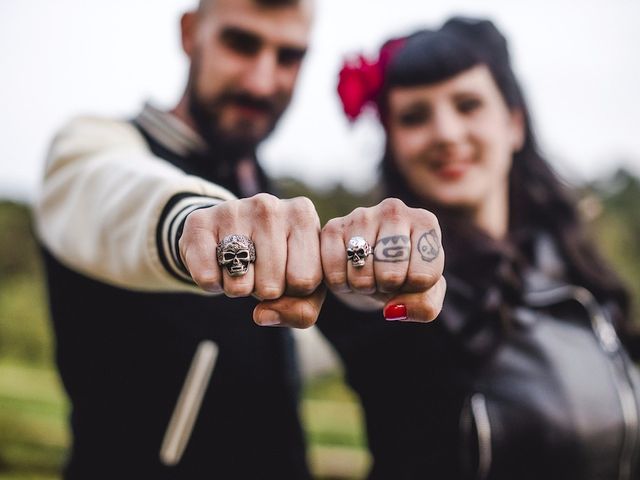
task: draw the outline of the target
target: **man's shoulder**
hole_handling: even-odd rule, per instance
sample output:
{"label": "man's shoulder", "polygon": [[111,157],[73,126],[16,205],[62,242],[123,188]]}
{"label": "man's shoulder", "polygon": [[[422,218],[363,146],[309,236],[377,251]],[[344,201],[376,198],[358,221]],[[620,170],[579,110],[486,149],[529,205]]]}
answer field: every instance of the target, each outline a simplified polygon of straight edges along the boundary
{"label": "man's shoulder", "polygon": [[72,118],[59,129],[53,140],[52,147],[53,151],[73,149],[82,151],[109,148],[147,149],[147,143],[137,128],[129,120],[89,115],[80,115]]}

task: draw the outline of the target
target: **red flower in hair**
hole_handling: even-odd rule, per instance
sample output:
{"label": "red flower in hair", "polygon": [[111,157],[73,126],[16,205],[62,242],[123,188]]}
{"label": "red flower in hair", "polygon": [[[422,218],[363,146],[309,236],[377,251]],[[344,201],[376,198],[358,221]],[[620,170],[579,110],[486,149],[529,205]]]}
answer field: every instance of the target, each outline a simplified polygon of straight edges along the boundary
{"label": "red flower in hair", "polygon": [[350,120],[355,120],[360,114],[367,103],[374,101],[382,86],[384,77],[378,61],[373,62],[369,61],[362,56],[358,56],[357,58],[351,61],[347,61],[340,72],[337,90],[342,102],[345,113]]}
{"label": "red flower in hair", "polygon": [[356,58],[346,62],[340,72],[337,90],[343,105],[343,109],[349,120],[353,121],[360,115],[367,104],[371,104],[375,106],[384,82],[386,68],[393,55],[404,43],[405,38],[389,40],[382,46],[378,59],[371,61],[360,55]]}

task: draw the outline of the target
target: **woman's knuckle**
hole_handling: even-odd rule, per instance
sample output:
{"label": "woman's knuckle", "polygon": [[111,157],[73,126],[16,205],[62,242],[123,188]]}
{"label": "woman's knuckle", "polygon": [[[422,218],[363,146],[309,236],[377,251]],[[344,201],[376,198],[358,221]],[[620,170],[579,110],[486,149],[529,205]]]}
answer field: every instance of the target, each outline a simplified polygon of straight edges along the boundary
{"label": "woman's knuckle", "polygon": [[396,198],[385,198],[379,205],[380,211],[384,218],[398,218],[402,217],[406,214],[407,208],[405,204],[400,200]]}
{"label": "woman's knuckle", "polygon": [[367,275],[362,275],[354,278],[350,280],[351,287],[356,291],[365,292],[365,293],[375,291],[375,281],[373,276]]}
{"label": "woman's knuckle", "polygon": [[422,290],[430,288],[436,283],[437,279],[435,274],[428,272],[411,272],[411,271],[407,273],[406,280],[407,285],[408,285],[419,290]]}
{"label": "woman's knuckle", "polygon": [[335,218],[328,220],[322,229],[323,233],[330,234],[338,234],[341,230],[341,218]]}
{"label": "woman's knuckle", "polygon": [[347,277],[345,273],[337,272],[333,272],[325,274],[325,283],[331,288],[336,288],[345,286],[347,283]]}
{"label": "woman's knuckle", "polygon": [[384,272],[376,275],[376,279],[379,285],[386,290],[391,289],[396,289],[404,283],[406,276],[404,273],[395,271],[397,272]]}

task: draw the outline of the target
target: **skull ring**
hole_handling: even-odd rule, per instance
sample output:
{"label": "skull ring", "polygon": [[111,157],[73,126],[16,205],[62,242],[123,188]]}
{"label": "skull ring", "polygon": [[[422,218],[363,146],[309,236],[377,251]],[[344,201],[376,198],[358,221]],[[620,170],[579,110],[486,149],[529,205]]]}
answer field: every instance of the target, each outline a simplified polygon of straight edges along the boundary
{"label": "skull ring", "polygon": [[255,244],[250,238],[244,235],[239,235],[233,234],[225,237],[217,244],[216,251],[217,261],[220,266],[226,268],[230,276],[236,277],[245,275],[248,271],[250,264],[255,262],[256,257]]}
{"label": "skull ring", "polygon": [[347,259],[351,261],[353,266],[359,268],[365,266],[366,257],[373,253],[372,247],[370,245],[362,236],[354,236],[349,240],[347,248]]}

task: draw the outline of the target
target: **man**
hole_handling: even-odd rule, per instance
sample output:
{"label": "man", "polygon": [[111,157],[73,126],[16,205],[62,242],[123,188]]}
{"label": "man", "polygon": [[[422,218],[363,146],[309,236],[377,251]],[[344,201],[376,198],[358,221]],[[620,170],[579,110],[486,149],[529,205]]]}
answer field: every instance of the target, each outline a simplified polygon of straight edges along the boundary
{"label": "man", "polygon": [[[289,330],[257,326],[307,327],[315,322],[323,299],[319,219],[308,199],[281,200],[262,192],[269,188],[254,155],[256,147],[272,130],[289,103],[307,45],[312,18],[311,0],[203,0],[196,11],[181,17],[182,46],[190,61],[190,75],[184,94],[171,113],[148,106],[131,122],[92,118],[75,119],[56,136],[49,155],[42,194],[36,209],[37,226],[45,257],[59,368],[72,404],[73,447],[66,470],[66,479],[187,479],[196,478],[299,479],[308,478],[302,434],[296,412],[298,382]],[[324,248],[338,269],[346,272],[345,243],[338,234],[344,226],[336,221]],[[419,306],[416,316],[431,320],[437,308],[424,311]]]}
{"label": "man", "polygon": [[[127,478],[306,478],[302,433],[296,415],[297,380],[289,332],[284,329],[259,329],[249,320],[257,302],[249,298],[235,299],[189,294],[197,290],[176,252],[177,231],[182,220],[191,210],[263,191],[267,186],[254,157],[255,146],[271,131],[290,100],[307,44],[312,18],[311,1],[261,0],[208,0],[181,18],[182,44],[191,64],[188,86],[174,111],[168,114],[147,106],[132,123],[85,117],[72,121],[57,137],[51,149],[43,192],[37,211],[39,233],[44,245],[60,371],[72,403],[73,447],[66,472],[66,479]],[[178,464],[166,467],[159,456],[168,428],[194,355],[202,339],[211,339],[219,349],[216,364],[195,425]],[[295,200],[281,205],[283,219],[309,215],[309,221],[299,220],[295,241],[318,241],[319,222],[311,203]],[[287,288],[310,295],[323,279],[319,259],[313,257],[302,281],[289,277]],[[220,271],[215,263],[216,238],[207,253],[214,258],[215,274],[194,268],[190,273],[204,289],[220,294]],[[245,295],[253,270],[244,277],[228,277],[223,288],[229,296]],[[241,219],[247,226],[276,199],[259,195]],[[281,297],[280,286],[257,280],[256,296],[267,299]],[[252,234],[244,225],[235,224],[228,233]],[[298,324],[310,325],[316,318],[300,318]],[[267,252],[258,250],[258,264]]]}

